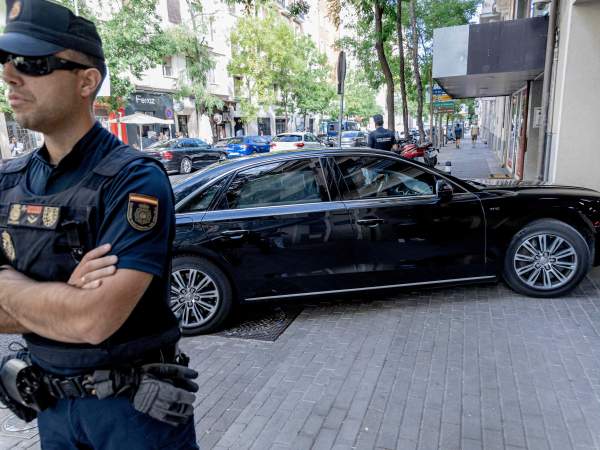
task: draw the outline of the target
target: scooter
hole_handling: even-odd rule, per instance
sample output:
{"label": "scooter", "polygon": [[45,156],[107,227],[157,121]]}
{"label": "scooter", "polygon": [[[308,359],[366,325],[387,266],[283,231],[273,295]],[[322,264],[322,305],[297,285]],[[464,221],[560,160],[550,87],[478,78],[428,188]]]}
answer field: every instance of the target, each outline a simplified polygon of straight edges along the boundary
{"label": "scooter", "polygon": [[430,142],[426,142],[418,146],[416,143],[409,143],[402,146],[399,152],[400,156],[407,159],[413,159],[424,163],[430,167],[434,167],[437,163],[437,157],[436,153],[439,152],[438,150],[433,148],[433,144]]}

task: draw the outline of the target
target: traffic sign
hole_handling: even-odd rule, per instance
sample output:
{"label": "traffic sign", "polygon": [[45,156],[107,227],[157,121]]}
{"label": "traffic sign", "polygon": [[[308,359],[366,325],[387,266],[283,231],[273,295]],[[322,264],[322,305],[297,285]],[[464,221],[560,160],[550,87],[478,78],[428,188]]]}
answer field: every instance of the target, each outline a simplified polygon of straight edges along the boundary
{"label": "traffic sign", "polygon": [[436,109],[450,109],[454,110],[455,102],[454,100],[450,100],[448,101],[437,101],[433,102],[433,107]]}

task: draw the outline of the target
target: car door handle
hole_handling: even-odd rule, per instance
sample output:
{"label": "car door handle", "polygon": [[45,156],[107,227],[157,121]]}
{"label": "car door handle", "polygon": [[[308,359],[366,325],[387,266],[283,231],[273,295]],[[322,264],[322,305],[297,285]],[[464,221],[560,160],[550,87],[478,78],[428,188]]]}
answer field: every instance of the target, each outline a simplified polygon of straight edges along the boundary
{"label": "car door handle", "polygon": [[373,218],[371,219],[362,219],[357,221],[357,225],[358,224],[362,226],[375,227],[383,223],[384,223],[384,219],[378,218]]}
{"label": "car door handle", "polygon": [[219,233],[222,237],[234,240],[241,239],[249,234],[249,230],[229,230]]}

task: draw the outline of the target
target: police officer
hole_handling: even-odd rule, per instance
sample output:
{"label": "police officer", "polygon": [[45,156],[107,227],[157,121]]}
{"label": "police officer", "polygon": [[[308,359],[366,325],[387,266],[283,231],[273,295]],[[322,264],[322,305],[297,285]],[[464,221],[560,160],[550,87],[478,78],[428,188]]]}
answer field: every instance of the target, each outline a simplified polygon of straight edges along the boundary
{"label": "police officer", "polygon": [[369,134],[368,142],[368,146],[373,149],[390,150],[392,149],[395,143],[395,135],[393,131],[383,128],[383,116],[379,114],[372,116],[377,129]]}
{"label": "police officer", "polygon": [[0,333],[22,333],[27,347],[16,355],[4,357],[0,371],[0,399],[24,420],[38,419],[42,449],[146,449],[163,448],[197,449],[193,413],[196,372],[186,367],[189,360],[176,349],[180,336],[178,322],[168,306],[171,252],[174,233],[174,205],[169,180],[159,163],[126,146],[94,120],[93,103],[106,72],[102,43],[93,23],[74,15],[70,10],[46,0],[7,0],[7,25],[0,39],[0,60],[13,114],[21,126],[44,134],[44,145],[33,153],[0,164]]}

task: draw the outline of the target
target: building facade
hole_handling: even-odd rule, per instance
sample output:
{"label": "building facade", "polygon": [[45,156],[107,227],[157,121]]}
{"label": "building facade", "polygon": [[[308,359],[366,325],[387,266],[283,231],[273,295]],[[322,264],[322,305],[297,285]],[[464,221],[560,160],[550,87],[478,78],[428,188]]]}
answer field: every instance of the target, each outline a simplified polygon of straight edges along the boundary
{"label": "building facade", "polygon": [[[437,54],[434,41],[434,76],[448,92],[458,98],[477,97],[482,136],[497,153],[504,165],[515,178],[584,186],[600,190],[600,178],[596,175],[600,164],[600,153],[597,149],[595,108],[600,101],[600,93],[596,88],[600,79],[600,0],[485,0],[478,27],[487,32],[494,28],[502,30],[495,41],[474,40],[472,25],[468,33],[472,37],[463,56],[468,70],[464,73],[454,70],[444,60],[440,38],[460,34],[450,29],[436,30],[439,45]],[[544,78],[546,66],[546,42],[549,34],[554,47],[549,75],[548,126],[544,127],[542,109]],[[496,70],[489,63],[479,75],[469,72],[477,62],[477,52],[486,52],[495,61],[511,61],[514,65]],[[550,17],[553,7],[556,13],[556,28],[550,29]],[[457,88],[451,77],[466,86]],[[524,33],[519,39],[514,39],[516,33]]]}

